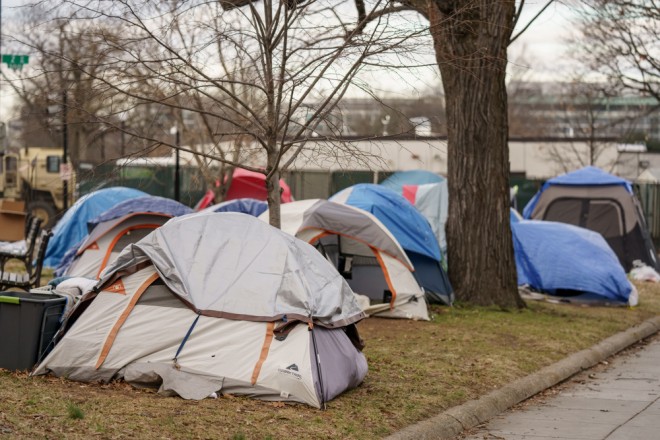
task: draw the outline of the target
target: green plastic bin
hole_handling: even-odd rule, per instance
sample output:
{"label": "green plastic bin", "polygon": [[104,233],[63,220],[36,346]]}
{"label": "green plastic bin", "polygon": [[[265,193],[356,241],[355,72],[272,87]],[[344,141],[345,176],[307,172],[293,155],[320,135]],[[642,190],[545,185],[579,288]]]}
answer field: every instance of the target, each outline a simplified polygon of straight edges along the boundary
{"label": "green plastic bin", "polygon": [[45,354],[53,337],[59,328],[61,317],[65,307],[66,299],[55,295],[9,291],[0,293],[0,368],[11,370],[28,370],[33,368],[41,356]]}

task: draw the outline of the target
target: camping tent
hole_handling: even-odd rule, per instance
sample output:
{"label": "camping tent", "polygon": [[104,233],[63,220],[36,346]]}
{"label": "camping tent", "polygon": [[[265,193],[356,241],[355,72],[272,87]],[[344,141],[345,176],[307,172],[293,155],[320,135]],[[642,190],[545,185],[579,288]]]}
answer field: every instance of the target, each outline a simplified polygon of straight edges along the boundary
{"label": "camping tent", "polygon": [[[380,221],[368,212],[349,206],[323,200],[304,200],[287,204],[281,206],[282,220],[282,229],[286,231],[296,230],[295,236],[316,246],[347,280],[352,289],[364,299],[362,307],[369,314],[387,317],[428,320],[428,313],[423,291],[412,273],[413,267],[406,254],[394,237]],[[268,211],[258,218],[268,222]]]}
{"label": "camping tent", "polygon": [[[291,235],[295,236],[303,222],[304,216],[308,209],[321,200],[322,199],[307,199],[289,203],[280,206],[280,216],[281,230]],[[269,211],[267,210],[258,216],[259,219],[267,223],[269,222]]]}
{"label": "camping tent", "polygon": [[79,381],[107,381],[116,378],[141,386],[160,386],[161,392],[174,393],[189,399],[202,399],[215,392],[247,395],[264,399],[300,402],[319,407],[342,392],[360,384],[367,371],[366,359],[359,349],[359,337],[354,324],[365,316],[345,281],[324,258],[309,245],[245,214],[204,212],[173,219],[137,243],[129,245],[103,275],[96,289],[85,295],[67,321],[67,330],[51,352],[37,367],[35,374],[51,373]]}
{"label": "camping tent", "polygon": [[436,173],[424,170],[411,170],[407,171],[402,171],[394,173],[382,182],[381,184],[397,192],[401,193],[405,185],[418,185],[438,183],[445,181],[445,179]]}
{"label": "camping tent", "polygon": [[[180,203],[170,199],[154,196],[146,196],[127,200],[113,207],[88,223],[90,233],[79,246],[75,248],[72,259],[66,267],[58,266],[58,274],[70,276],[93,278],[99,278],[102,270],[116,259],[119,254],[128,244],[137,242],[155,229],[161,226],[173,217],[193,213],[192,209]],[[63,261],[69,259],[67,254]]]}
{"label": "camping tent", "polygon": [[447,276],[441,265],[442,257],[438,242],[428,221],[415,207],[401,196],[388,188],[380,185],[368,184],[356,184],[332,196],[330,200],[335,202],[347,204],[369,212],[379,219],[392,234],[404,250],[415,268],[415,277],[426,292],[428,301],[450,305],[453,300],[453,292]]}
{"label": "camping tent", "polygon": [[415,206],[415,207],[427,220],[431,226],[442,251],[443,257],[446,256],[447,250],[446,232],[445,232],[448,215],[448,191],[447,180],[442,182],[418,185],[404,185],[402,195]]}
{"label": "camping tent", "polygon": [[618,261],[617,257],[601,235],[592,231],[575,226],[557,222],[524,220],[512,224],[512,228],[519,285],[528,285],[534,290],[547,293],[557,299],[569,302],[584,302],[600,304],[627,305],[633,306],[637,304],[637,295]]}
{"label": "camping tent", "polygon": [[268,207],[266,202],[250,198],[242,198],[227,201],[207,207],[204,211],[221,212],[239,212],[251,215],[257,217],[265,211]]}
{"label": "camping tent", "polygon": [[634,260],[640,260],[647,265],[659,270],[656,252],[652,242],[638,201],[633,192],[631,184],[626,180],[607,173],[595,167],[587,167],[556,177],[547,181],[525,208],[523,212],[524,218],[529,219],[557,221],[583,227],[601,234],[616,254],[621,264],[627,272],[632,269]]}
{"label": "camping tent", "polygon": [[53,235],[48,245],[44,265],[50,267],[57,267],[65,253],[69,248],[82,240],[88,234],[87,222],[96,217],[113,206],[125,200],[144,196],[148,194],[135,189],[120,187],[111,187],[92,192],[82,197],[74,203],[56,225],[53,230]]}
{"label": "camping tent", "polygon": [[[234,171],[231,184],[224,199],[229,200],[244,198],[251,198],[259,200],[267,200],[267,195],[265,175],[261,173],[250,171],[238,167]],[[291,192],[289,186],[280,178],[280,186],[282,190],[281,195],[281,202],[286,203],[292,201]]]}
{"label": "camping tent", "polygon": [[446,256],[447,248],[445,229],[448,215],[448,189],[447,180],[436,174],[427,171],[415,170],[395,173],[380,184],[404,196],[428,221],[435,235],[443,255]]}

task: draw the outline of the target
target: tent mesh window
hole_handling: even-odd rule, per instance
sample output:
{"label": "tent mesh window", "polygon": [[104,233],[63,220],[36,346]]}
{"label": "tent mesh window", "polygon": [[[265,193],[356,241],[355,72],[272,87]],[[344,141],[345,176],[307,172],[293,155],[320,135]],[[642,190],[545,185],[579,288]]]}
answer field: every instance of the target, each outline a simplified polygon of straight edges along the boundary
{"label": "tent mesh window", "polygon": [[353,265],[358,266],[379,266],[379,262],[378,262],[377,258],[373,257],[365,256],[353,256]]}

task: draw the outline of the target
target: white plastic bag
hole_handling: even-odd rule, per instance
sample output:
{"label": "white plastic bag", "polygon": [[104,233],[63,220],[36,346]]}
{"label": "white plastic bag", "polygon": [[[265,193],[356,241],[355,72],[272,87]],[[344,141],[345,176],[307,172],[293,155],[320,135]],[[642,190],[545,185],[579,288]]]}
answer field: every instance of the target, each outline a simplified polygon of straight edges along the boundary
{"label": "white plastic bag", "polygon": [[639,281],[660,282],[660,275],[651,267],[646,265],[639,260],[635,260],[633,263],[633,268],[630,273],[630,277],[634,280]]}

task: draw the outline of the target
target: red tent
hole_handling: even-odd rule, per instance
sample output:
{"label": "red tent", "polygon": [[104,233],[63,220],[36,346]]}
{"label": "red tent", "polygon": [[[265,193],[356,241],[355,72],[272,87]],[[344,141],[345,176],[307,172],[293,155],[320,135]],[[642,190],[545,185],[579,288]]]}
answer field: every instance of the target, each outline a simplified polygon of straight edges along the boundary
{"label": "red tent", "polygon": [[[226,201],[236,199],[249,198],[266,201],[267,197],[267,193],[264,174],[250,171],[239,168],[235,168],[231,185],[224,200]],[[210,188],[205,195],[195,206],[195,210],[198,211],[211,205],[214,200],[214,192]],[[292,201],[291,192],[289,186],[285,183],[283,179],[280,179],[280,185],[282,189],[281,198],[281,203],[287,203]]]}
{"label": "red tent", "polygon": [[[265,175],[261,173],[245,170],[237,167],[234,171],[232,183],[226,195],[225,200],[245,198],[251,198],[265,201],[267,198],[267,193],[265,179]],[[282,189],[281,198],[281,203],[287,203],[292,201],[291,192],[289,186],[280,178],[280,185]]]}

